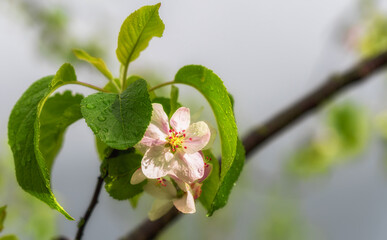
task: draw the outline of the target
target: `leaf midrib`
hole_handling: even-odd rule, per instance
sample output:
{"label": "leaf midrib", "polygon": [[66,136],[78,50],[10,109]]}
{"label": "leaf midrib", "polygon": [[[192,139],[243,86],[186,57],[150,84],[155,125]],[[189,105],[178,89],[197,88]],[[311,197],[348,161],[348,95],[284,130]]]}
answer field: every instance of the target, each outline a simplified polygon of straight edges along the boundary
{"label": "leaf midrib", "polygon": [[144,31],[147,27],[150,21],[153,17],[157,9],[158,8],[155,8],[152,13],[150,17],[148,19],[146,23],[140,33],[133,47],[131,52],[130,52],[126,63],[125,64],[125,70],[127,70],[130,62],[130,60],[135,50],[136,49],[139,42],[139,40],[142,36]]}

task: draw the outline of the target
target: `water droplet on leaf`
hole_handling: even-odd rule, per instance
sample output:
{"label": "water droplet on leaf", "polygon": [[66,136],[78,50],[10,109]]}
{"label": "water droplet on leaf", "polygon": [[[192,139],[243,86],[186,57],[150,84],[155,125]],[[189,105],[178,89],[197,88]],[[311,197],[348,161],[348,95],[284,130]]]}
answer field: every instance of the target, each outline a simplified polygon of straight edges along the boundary
{"label": "water droplet on leaf", "polygon": [[89,126],[95,134],[98,134],[99,130],[99,128],[95,125],[91,123],[90,122]]}
{"label": "water droplet on leaf", "polygon": [[102,122],[106,120],[106,117],[104,116],[98,116],[97,119]]}
{"label": "water droplet on leaf", "polygon": [[96,106],[92,104],[88,104],[87,103],[86,108],[90,109],[94,109],[95,107]]}

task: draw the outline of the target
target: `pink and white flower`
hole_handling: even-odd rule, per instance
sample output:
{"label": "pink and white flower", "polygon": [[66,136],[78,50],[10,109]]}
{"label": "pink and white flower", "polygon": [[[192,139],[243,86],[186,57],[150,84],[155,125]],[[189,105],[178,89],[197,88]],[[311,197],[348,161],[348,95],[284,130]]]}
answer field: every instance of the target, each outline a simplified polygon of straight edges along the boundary
{"label": "pink and white flower", "polygon": [[207,124],[202,121],[190,124],[190,109],[182,107],[176,111],[168,123],[168,117],[164,111],[161,104],[154,103],[151,122],[146,131],[143,138],[135,147],[144,153],[141,166],[143,174],[150,179],[157,179],[169,175],[186,183],[191,183],[203,177],[204,173],[204,163],[202,154],[198,152],[207,145],[210,139],[211,133]]}
{"label": "pink and white flower", "polygon": [[[195,201],[201,195],[201,191],[202,181],[204,181],[211,172],[212,166],[206,163],[204,167],[205,170],[202,178],[190,184],[184,182],[179,179],[172,176],[169,178],[148,179],[147,183],[144,187],[144,191],[156,198],[153,204],[151,209],[148,213],[148,218],[152,221],[156,220],[161,217],[165,214],[174,206],[182,213],[191,214],[196,212]],[[131,180],[131,184],[137,184],[145,180],[147,178],[143,173],[140,167],[132,176]],[[172,182],[172,180],[176,183],[178,187],[183,193],[182,195],[179,195],[175,187]]]}

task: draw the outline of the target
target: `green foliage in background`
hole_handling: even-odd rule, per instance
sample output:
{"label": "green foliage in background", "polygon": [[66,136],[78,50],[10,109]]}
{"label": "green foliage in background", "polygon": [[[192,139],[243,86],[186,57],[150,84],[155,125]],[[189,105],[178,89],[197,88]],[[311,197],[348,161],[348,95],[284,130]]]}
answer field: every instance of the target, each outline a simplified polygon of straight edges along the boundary
{"label": "green foliage in background", "polygon": [[[2,206],[4,207],[0,207],[0,234],[3,231],[4,227],[4,223],[6,216],[6,206]],[[14,235],[7,235],[3,236],[0,236],[0,240],[17,240],[17,237]]]}
{"label": "green foliage in background", "polygon": [[362,55],[369,57],[373,56],[387,50],[387,14],[376,13],[365,23],[365,29],[364,36],[360,40],[360,44],[359,49]]}
{"label": "green foliage in background", "polygon": [[308,225],[298,212],[297,209],[296,202],[293,200],[289,200],[288,196],[277,195],[280,193],[276,193],[269,196],[265,208],[265,212],[262,217],[262,222],[257,227],[257,239],[268,240],[299,240],[308,239]]}
{"label": "green foliage in background", "polygon": [[[103,56],[105,55],[105,50],[102,46],[101,42],[96,41],[97,38],[93,36],[89,37],[87,41],[77,37],[71,32],[69,27],[71,22],[70,20],[69,14],[63,6],[57,5],[46,7],[46,5],[38,1],[20,0],[11,0],[12,7],[18,9],[25,19],[26,24],[33,28],[38,34],[38,49],[46,56],[55,59],[63,60],[72,62],[76,60],[76,59],[72,53],[72,48],[81,48],[94,55]],[[98,25],[98,27],[94,34],[104,31]]]}
{"label": "green foliage in background", "polygon": [[352,102],[343,102],[345,103],[336,104],[328,109],[327,116],[327,120],[322,128],[314,138],[298,150],[291,158],[287,166],[288,170],[301,176],[310,176],[319,173],[325,173],[337,164],[358,154],[363,151],[369,139],[370,131],[370,123],[366,111],[361,107]]}
{"label": "green foliage in background", "polygon": [[56,213],[45,206],[42,202],[24,192],[19,188],[15,178],[14,164],[11,160],[12,157],[8,155],[8,149],[2,149],[0,157],[0,198],[2,202],[8,203],[7,210],[7,214],[4,231],[6,232],[4,237],[15,237],[7,234],[13,233],[18,235],[20,239],[50,239],[55,235],[57,230],[56,221]]}

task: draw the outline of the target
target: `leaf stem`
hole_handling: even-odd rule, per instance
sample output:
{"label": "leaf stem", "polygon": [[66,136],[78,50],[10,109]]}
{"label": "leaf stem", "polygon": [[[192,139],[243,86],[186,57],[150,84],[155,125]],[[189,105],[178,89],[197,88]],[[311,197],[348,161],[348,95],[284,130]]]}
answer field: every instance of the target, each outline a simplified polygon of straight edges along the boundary
{"label": "leaf stem", "polygon": [[119,85],[117,85],[117,83],[113,80],[115,79],[111,80],[112,83],[118,91],[118,92],[122,92],[122,91]]}
{"label": "leaf stem", "polygon": [[87,83],[76,81],[68,81],[70,82],[65,82],[62,84],[56,86],[52,89],[51,90],[43,100],[42,98],[42,103],[38,105],[38,119],[40,116],[40,114],[43,108],[44,104],[51,94],[57,90],[59,88],[66,85],[70,84],[74,84],[83,86],[99,91],[107,93],[109,93],[111,92],[104,89],[98,87]]}
{"label": "leaf stem", "polygon": [[76,235],[75,240],[81,240],[84,230],[89,219],[98,202],[98,200],[103,184],[104,178],[106,177],[99,176],[97,182],[94,192],[93,196],[86,211],[84,215],[80,220],[78,224],[78,230]]}
{"label": "leaf stem", "polygon": [[125,65],[121,65],[120,70],[120,80],[122,89],[120,90],[122,91],[126,89],[126,84],[127,72],[128,70],[129,64]]}
{"label": "leaf stem", "polygon": [[102,88],[98,87],[94,85],[89,84],[84,82],[76,81],[70,81],[72,82],[67,82],[63,85],[72,84],[74,84],[83,86],[96,90],[101,92],[110,93],[110,92]]}
{"label": "leaf stem", "polygon": [[148,92],[150,92],[162,87],[173,84],[177,84],[173,81],[168,81],[170,82],[166,82],[155,86],[149,89]]}

